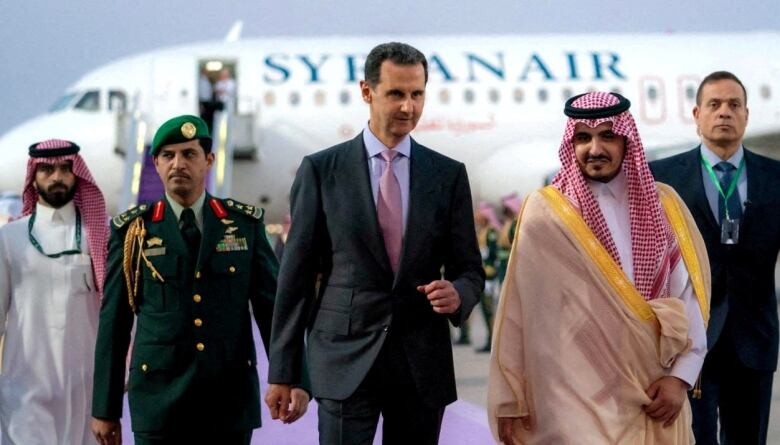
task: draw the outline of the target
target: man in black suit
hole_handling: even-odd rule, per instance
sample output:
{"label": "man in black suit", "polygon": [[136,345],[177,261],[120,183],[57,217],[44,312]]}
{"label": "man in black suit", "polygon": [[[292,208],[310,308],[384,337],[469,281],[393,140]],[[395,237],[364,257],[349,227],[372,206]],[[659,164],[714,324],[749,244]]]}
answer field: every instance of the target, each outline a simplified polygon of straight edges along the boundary
{"label": "man in black suit", "polygon": [[748,119],[746,90],[739,79],[730,72],[718,71],[707,76],[700,84],[693,113],[702,141],[700,146],[690,151],[650,164],[656,180],[673,186],[689,207],[706,243],[712,271],[711,319],[708,329],[708,352],[701,375],[701,399],[692,399],[693,423],[697,444],[718,444],[718,419],[720,419],[720,444],[765,444],[766,440],[773,378],[778,356],[778,315],[775,291],[774,273],[780,241],[780,163],[744,149],[742,140]]}
{"label": "man in black suit", "polygon": [[298,368],[303,358],[304,333],[308,328],[307,355],[314,396],[318,399],[320,444],[371,444],[380,414],[384,417],[383,443],[437,444],[444,407],[457,399],[448,321],[456,326],[466,320],[479,298],[485,280],[472,217],[473,211],[469,184],[464,165],[424,147],[409,137],[423,110],[428,65],[422,52],[402,43],[386,43],[373,48],[365,62],[365,80],[360,83],[363,100],[370,106],[370,122],[358,137],[304,158],[291,190],[292,223],[280,271],[270,353],[269,390],[266,400],[274,415],[284,416],[290,383],[298,381]]}

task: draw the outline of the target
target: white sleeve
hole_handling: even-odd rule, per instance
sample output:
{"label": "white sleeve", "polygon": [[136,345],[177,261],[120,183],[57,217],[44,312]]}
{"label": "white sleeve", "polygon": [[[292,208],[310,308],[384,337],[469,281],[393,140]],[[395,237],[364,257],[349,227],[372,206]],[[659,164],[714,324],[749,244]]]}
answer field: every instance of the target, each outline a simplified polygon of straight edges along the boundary
{"label": "white sleeve", "polygon": [[0,337],[4,336],[6,325],[6,319],[11,300],[11,263],[8,257],[8,249],[6,243],[6,237],[4,231],[0,231]]}
{"label": "white sleeve", "polygon": [[671,370],[670,375],[677,377],[688,383],[690,389],[694,386],[702,366],[707,350],[707,340],[705,327],[700,306],[693,289],[690,277],[682,259],[681,259],[671,274],[671,289],[672,297],[676,296],[684,302],[689,323],[689,331],[688,335],[693,345],[689,350],[678,357]]}

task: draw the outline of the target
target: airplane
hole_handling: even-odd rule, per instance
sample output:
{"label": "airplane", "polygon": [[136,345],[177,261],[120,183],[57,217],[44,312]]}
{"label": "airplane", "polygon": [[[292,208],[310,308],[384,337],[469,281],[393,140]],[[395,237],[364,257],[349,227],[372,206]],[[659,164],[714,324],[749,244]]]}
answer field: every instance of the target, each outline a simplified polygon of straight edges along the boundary
{"label": "airplane", "polygon": [[409,42],[428,56],[429,70],[425,109],[413,136],[419,142],[466,163],[475,201],[499,202],[501,196],[513,191],[525,194],[542,186],[559,165],[557,154],[565,122],[562,110],[565,99],[581,92],[599,90],[619,92],[632,101],[631,109],[651,159],[699,143],[692,115],[698,83],[709,72],[728,69],[741,78],[747,89],[750,118],[746,140],[761,144],[776,141],[780,130],[780,32],[567,35],[399,36],[241,39],[239,22],[224,40],[165,48],[123,58],[93,70],[71,85],[46,113],[18,125],[0,138],[0,147],[6,168],[0,180],[0,191],[19,192],[23,184],[28,145],[52,137],[75,140],[106,197],[112,214],[136,203],[138,195],[138,158],[148,147],[155,129],[174,114],[198,114],[198,76],[203,68],[212,75],[227,68],[237,83],[235,102],[218,122],[231,122],[229,135],[222,128],[222,142],[229,139],[231,151],[222,157],[222,190],[237,200],[266,208],[266,222],[280,223],[288,211],[289,189],[302,156],[355,136],[365,127],[369,114],[358,87],[367,51],[380,42],[395,40]]}

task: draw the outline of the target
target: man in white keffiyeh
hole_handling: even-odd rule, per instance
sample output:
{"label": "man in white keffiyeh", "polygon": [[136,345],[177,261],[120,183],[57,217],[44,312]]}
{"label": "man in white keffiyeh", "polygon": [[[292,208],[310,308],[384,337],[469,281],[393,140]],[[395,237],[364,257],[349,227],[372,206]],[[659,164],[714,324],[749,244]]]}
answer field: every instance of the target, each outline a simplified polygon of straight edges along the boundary
{"label": "man in white keffiyeh", "polygon": [[49,140],[31,145],[23,196],[22,217],[0,228],[0,334],[5,338],[0,379],[0,423],[3,444],[92,444],[89,410],[92,394],[93,357],[107,248],[108,220],[103,196],[78,152],[80,148],[72,142],[61,140]]}
{"label": "man in white keffiyeh", "polygon": [[566,105],[567,122],[560,150],[561,169],[551,185],[529,196],[521,210],[507,275],[496,320],[489,386],[489,417],[495,436],[506,444],[588,443],[621,444],[686,444],[692,441],[690,409],[685,391],[694,388],[706,351],[705,329],[709,300],[709,270],[703,242],[684,204],[669,187],[653,182],[633,117],[628,111],[631,102],[616,93],[593,92],[571,98]]}

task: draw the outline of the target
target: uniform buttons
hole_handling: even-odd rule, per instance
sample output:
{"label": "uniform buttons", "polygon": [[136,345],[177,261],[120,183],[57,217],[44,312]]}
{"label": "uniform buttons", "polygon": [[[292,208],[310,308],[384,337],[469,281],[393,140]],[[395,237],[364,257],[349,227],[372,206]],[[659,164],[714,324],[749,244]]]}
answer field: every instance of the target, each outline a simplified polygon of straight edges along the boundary
{"label": "uniform buttons", "polygon": [[203,323],[201,319],[197,318],[195,319],[194,320],[194,325],[197,327],[201,327]]}
{"label": "uniform buttons", "polygon": [[229,270],[230,273],[234,273],[236,272],[236,268],[234,266],[230,266],[228,270]]}
{"label": "uniform buttons", "polygon": [[200,303],[202,301],[202,297],[198,294],[195,294],[193,297],[193,301],[196,303]]}
{"label": "uniform buttons", "polygon": [[205,349],[205,345],[202,343],[197,343],[196,345],[196,349],[199,351],[203,351]]}
{"label": "uniform buttons", "polygon": [[143,372],[147,372],[148,370],[148,365],[144,363],[144,364],[141,365],[141,369]]}
{"label": "uniform buttons", "polygon": [[200,279],[201,277],[201,273],[200,271],[196,271],[195,273],[195,277],[196,279]]}
{"label": "uniform buttons", "polygon": [[249,366],[251,367],[252,366],[252,362],[251,360],[247,360],[248,367]]}
{"label": "uniform buttons", "polygon": [[389,326],[385,325],[384,327],[383,325],[383,330],[384,332],[388,332],[389,330]]}

